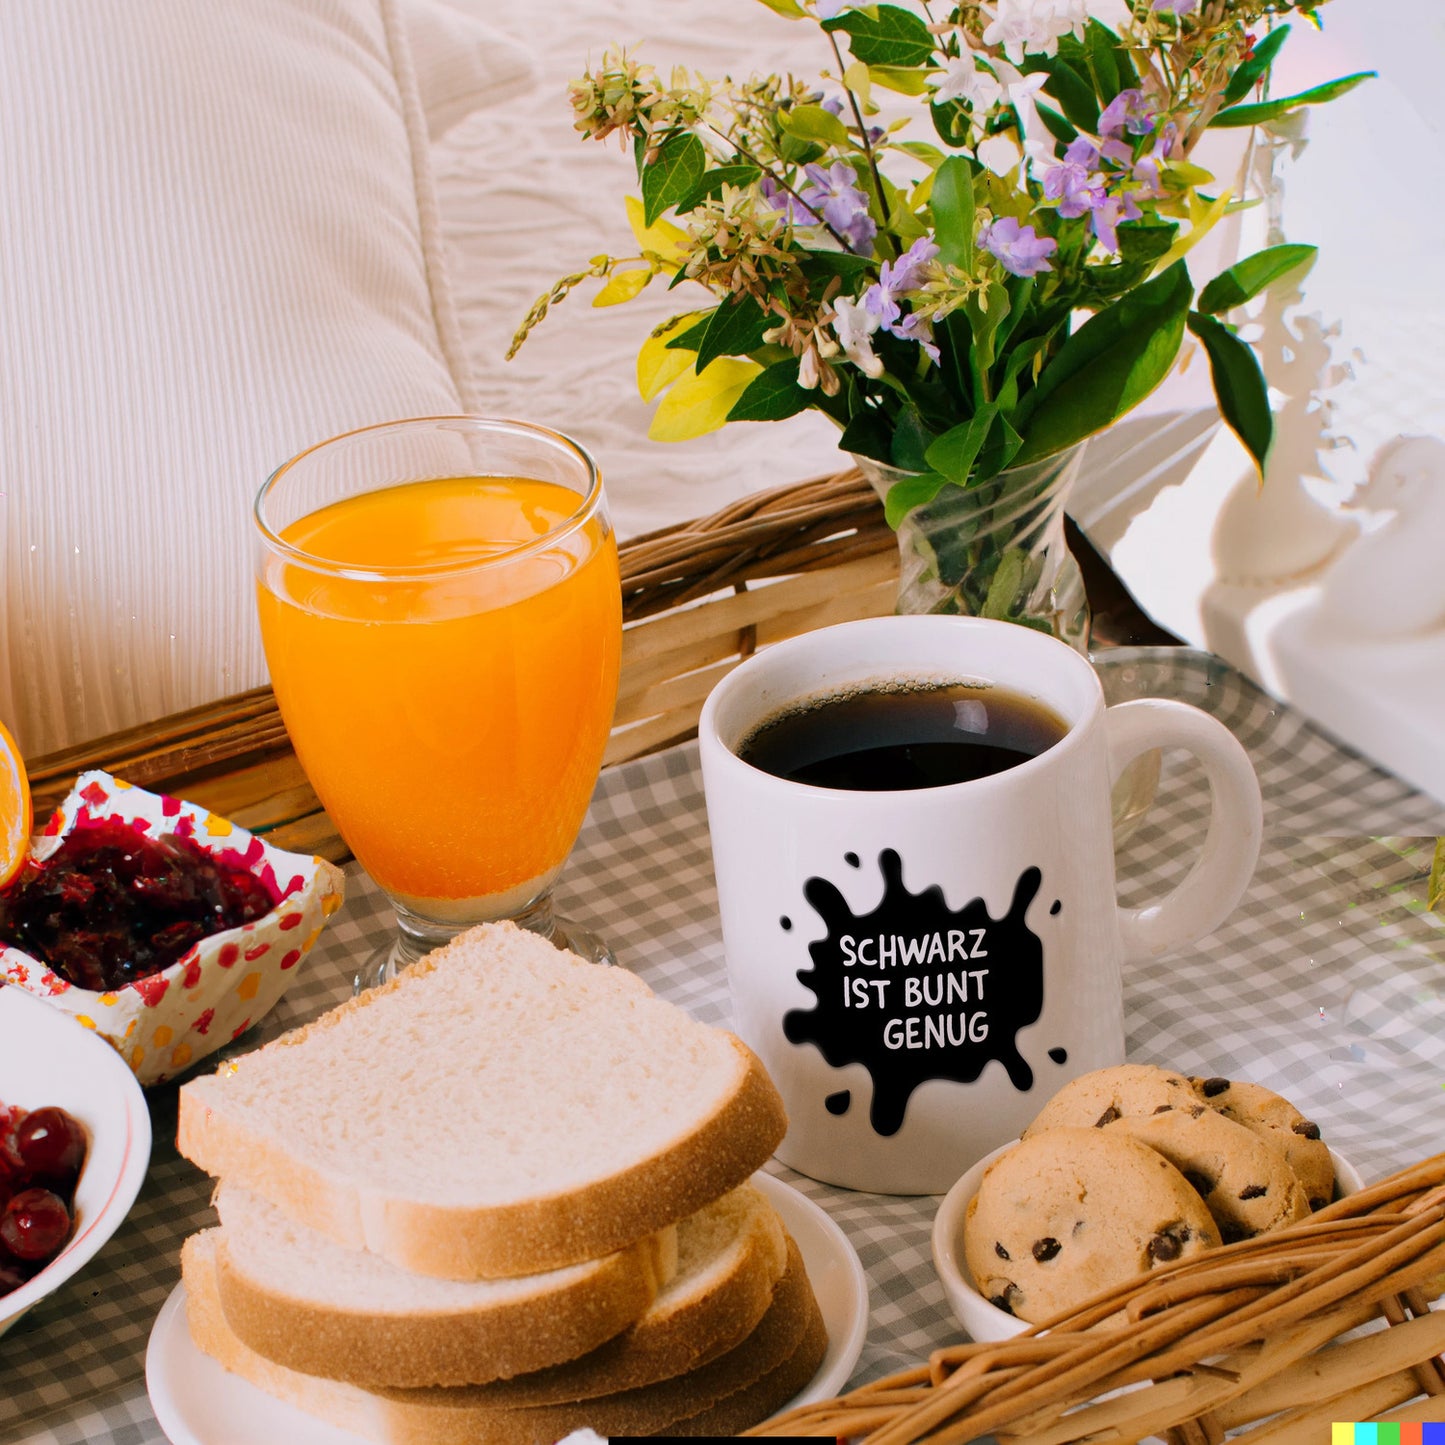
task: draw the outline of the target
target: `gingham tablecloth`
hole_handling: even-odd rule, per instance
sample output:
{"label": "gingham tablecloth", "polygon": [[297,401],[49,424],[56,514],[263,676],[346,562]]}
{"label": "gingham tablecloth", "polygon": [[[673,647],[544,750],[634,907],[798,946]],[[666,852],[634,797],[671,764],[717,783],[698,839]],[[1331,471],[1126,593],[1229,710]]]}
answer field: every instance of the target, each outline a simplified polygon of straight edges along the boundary
{"label": "gingham tablecloth", "polygon": [[[1129,1057],[1193,1071],[1253,1078],[1289,1095],[1370,1179],[1445,1145],[1445,921],[1423,908],[1430,838],[1445,831],[1445,809],[1338,745],[1214,658],[1184,649],[1124,649],[1097,659],[1111,702],[1135,695],[1178,697],[1218,715],[1249,748],[1266,800],[1266,842],[1253,886],[1230,922],[1195,948],[1126,977]],[[210,1182],[173,1151],[177,1091],[171,1085],[150,1092],[156,1146],[147,1182],[129,1218],[96,1259],[0,1340],[0,1441],[162,1442],[144,1387],[144,1354],[151,1323],[178,1279],[180,1241],[211,1222]],[[604,773],[559,895],[561,910],[603,932],[623,964],[701,1020],[727,1026],[729,1009],[696,747],[687,745]],[[868,1273],[871,1325],[854,1384],[916,1362],[935,1346],[960,1337],[930,1263],[929,1231],[938,1200],[848,1193],[774,1166],[769,1166],[823,1205],[849,1236]],[[391,928],[390,912],[368,878],[351,868],[347,900],[286,999],[243,1043],[251,1047],[347,998],[354,966]],[[1121,895],[1126,903],[1156,895],[1192,858],[1207,819],[1207,792],[1189,765],[1167,756],[1157,804],[1120,852]]]}

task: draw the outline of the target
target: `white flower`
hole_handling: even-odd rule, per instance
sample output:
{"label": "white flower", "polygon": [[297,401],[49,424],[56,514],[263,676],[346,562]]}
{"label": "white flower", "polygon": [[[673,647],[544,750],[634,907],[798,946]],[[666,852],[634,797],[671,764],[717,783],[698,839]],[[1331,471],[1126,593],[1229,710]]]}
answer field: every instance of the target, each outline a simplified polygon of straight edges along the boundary
{"label": "white flower", "polygon": [[985,13],[993,15],[982,36],[985,45],[1000,45],[1015,64],[1021,63],[1026,52],[1050,56],[1057,54],[1058,40],[1067,33],[1081,39],[1087,18],[1085,0],[994,0],[992,7],[984,7]]}
{"label": "white flower", "polygon": [[1003,87],[990,71],[978,65],[972,53],[966,53],[961,57],[951,60],[941,81],[937,83],[934,98],[934,104],[942,104],[955,99],[964,99],[977,111],[986,112],[992,109],[1003,95]]}
{"label": "white flower", "polygon": [[976,151],[977,159],[992,173],[1001,177],[1007,176],[1019,163],[1023,154],[1018,144],[1010,135],[1001,133],[987,138],[979,144]]}
{"label": "white flower", "polygon": [[834,316],[832,327],[848,358],[868,376],[876,378],[883,374],[884,365],[872,350],[871,337],[880,324],[880,317],[868,310],[859,302],[840,297],[833,304]]}

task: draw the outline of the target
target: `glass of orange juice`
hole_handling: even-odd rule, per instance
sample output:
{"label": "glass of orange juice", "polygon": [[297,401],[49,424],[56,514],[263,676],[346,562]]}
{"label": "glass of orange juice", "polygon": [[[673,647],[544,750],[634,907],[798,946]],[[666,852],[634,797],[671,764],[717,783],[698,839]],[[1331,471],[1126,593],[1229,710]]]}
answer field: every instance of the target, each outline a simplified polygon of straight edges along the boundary
{"label": "glass of orange juice", "polygon": [[580,446],[558,433],[515,421],[443,416],[359,429],[311,448],[279,468],[256,498],[257,592],[262,636],[277,702],[301,765],[340,834],[397,910],[399,936],[357,979],[363,988],[476,922],[511,919],[589,957],[611,958],[600,939],[553,917],[551,891],[576,838],[597,778],[615,706],[622,636],[618,555],[596,464]]}

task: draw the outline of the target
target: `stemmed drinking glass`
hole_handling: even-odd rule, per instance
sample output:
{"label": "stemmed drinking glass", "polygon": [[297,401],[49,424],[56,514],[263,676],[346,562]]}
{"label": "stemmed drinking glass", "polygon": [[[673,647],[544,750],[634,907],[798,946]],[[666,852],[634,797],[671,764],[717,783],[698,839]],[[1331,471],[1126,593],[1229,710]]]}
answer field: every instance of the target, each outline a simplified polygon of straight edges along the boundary
{"label": "stemmed drinking glass", "polygon": [[622,638],[618,557],[597,468],[583,448],[556,432],[515,421],[443,416],[369,427],[323,442],[283,465],[264,485],[255,504],[258,602],[263,640],[277,702],[300,763],[342,837],[397,910],[398,937],[365,964],[356,986],[367,987],[474,923],[508,918],[588,957],[611,960],[605,945],[589,932],[552,916],[551,890],[575,840],[598,775],[615,704]]}

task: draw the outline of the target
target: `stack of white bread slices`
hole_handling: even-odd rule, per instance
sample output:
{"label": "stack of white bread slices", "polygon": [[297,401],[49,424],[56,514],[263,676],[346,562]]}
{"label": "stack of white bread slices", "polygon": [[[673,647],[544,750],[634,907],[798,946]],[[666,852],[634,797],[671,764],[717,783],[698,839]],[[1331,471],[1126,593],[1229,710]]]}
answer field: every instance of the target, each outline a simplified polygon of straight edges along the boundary
{"label": "stack of white bread slices", "polygon": [[199,1348],[262,1389],[366,1439],[423,1445],[551,1442],[582,1426],[607,1434],[732,1435],[776,1411],[813,1377],[826,1351],[826,1331],[799,1253],[764,1194],[748,1180],[781,1140],[786,1123],[779,1096],[756,1057],[733,1035],[698,1023],[624,970],[587,963],[505,923],[471,930],[382,986],[180,1090],[179,1150],[218,1179],[219,1226],[189,1238],[181,1256],[190,1330]]}

